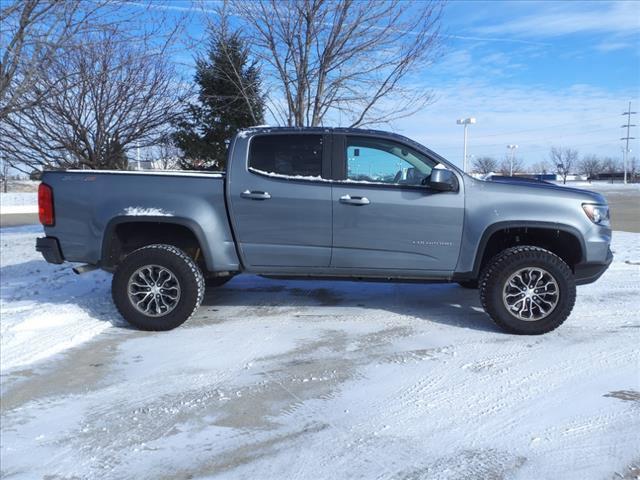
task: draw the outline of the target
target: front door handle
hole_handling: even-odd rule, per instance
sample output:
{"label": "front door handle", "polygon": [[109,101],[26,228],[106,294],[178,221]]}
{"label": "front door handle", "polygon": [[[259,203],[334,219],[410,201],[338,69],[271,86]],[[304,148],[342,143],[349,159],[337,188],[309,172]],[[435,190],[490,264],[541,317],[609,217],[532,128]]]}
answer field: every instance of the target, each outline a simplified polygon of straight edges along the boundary
{"label": "front door handle", "polygon": [[368,205],[371,203],[366,197],[362,197],[356,196],[353,197],[347,194],[340,197],[340,203],[355,205],[359,206]]}
{"label": "front door handle", "polygon": [[246,190],[240,194],[241,198],[249,199],[254,200],[266,200],[271,198],[271,196],[268,192],[258,191],[254,191]]}

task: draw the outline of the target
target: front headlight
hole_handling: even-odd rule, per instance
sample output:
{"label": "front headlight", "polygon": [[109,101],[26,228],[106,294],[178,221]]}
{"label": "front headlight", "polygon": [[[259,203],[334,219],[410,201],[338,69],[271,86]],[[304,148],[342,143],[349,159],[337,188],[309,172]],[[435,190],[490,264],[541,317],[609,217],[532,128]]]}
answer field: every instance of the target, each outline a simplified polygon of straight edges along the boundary
{"label": "front headlight", "polygon": [[604,205],[588,204],[583,204],[582,206],[584,211],[591,221],[599,225],[604,226],[610,226],[610,221],[609,210],[608,206]]}

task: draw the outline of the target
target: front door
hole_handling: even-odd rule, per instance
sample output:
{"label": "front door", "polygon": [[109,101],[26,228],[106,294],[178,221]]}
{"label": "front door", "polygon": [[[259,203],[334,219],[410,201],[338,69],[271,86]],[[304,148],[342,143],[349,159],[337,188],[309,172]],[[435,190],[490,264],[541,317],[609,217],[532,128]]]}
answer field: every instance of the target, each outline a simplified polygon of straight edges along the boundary
{"label": "front door", "polygon": [[344,178],[333,186],[333,249],[331,266],[340,269],[350,269],[372,274],[395,270],[419,276],[454,270],[459,254],[464,212],[463,192],[437,192],[426,186],[431,170],[437,166],[437,161],[410,147],[392,140],[370,136],[344,136],[335,143],[344,145]]}
{"label": "front door", "polygon": [[228,187],[231,206],[231,214],[237,241],[245,264],[257,271],[262,267],[328,267],[330,262],[332,237],[331,184],[322,180],[325,151],[328,136],[320,134],[271,134],[250,137],[246,164],[241,158],[235,158]]}

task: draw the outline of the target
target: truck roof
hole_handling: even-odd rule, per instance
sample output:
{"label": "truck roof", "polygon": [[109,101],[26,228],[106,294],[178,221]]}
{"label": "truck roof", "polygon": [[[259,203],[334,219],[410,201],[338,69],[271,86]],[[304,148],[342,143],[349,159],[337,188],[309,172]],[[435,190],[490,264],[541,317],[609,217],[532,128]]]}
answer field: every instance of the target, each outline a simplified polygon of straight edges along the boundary
{"label": "truck roof", "polygon": [[422,151],[451,166],[457,169],[457,167],[429,148],[409,138],[399,134],[381,130],[344,127],[303,127],[281,126],[270,126],[261,125],[247,128],[238,132],[236,137],[243,138],[253,134],[276,133],[280,134],[287,133],[335,133],[357,135],[368,135],[396,140],[411,145],[419,151]]}

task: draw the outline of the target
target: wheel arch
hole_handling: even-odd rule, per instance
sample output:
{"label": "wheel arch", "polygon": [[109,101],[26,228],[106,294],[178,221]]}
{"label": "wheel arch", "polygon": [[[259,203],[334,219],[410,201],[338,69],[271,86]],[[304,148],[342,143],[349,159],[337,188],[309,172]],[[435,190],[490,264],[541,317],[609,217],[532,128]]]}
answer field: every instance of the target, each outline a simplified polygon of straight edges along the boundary
{"label": "wheel arch", "polygon": [[575,265],[585,259],[586,246],[583,238],[578,229],[569,225],[550,222],[512,221],[505,221],[489,225],[482,233],[475,256],[470,278],[478,278],[486,262],[501,250],[514,246],[528,244],[548,249],[560,257],[573,269]]}
{"label": "wheel arch", "polygon": [[[101,249],[101,268],[108,270],[115,268],[122,259],[122,255],[146,245],[158,243],[166,243],[184,249],[186,245],[196,246],[198,250],[194,260],[198,261],[198,255],[202,255],[201,264],[209,271],[213,270],[214,264],[207,246],[206,237],[200,226],[194,221],[188,218],[181,217],[151,216],[117,216],[110,220],[104,230]],[[134,233],[136,239],[129,244],[123,243],[123,232]]]}

